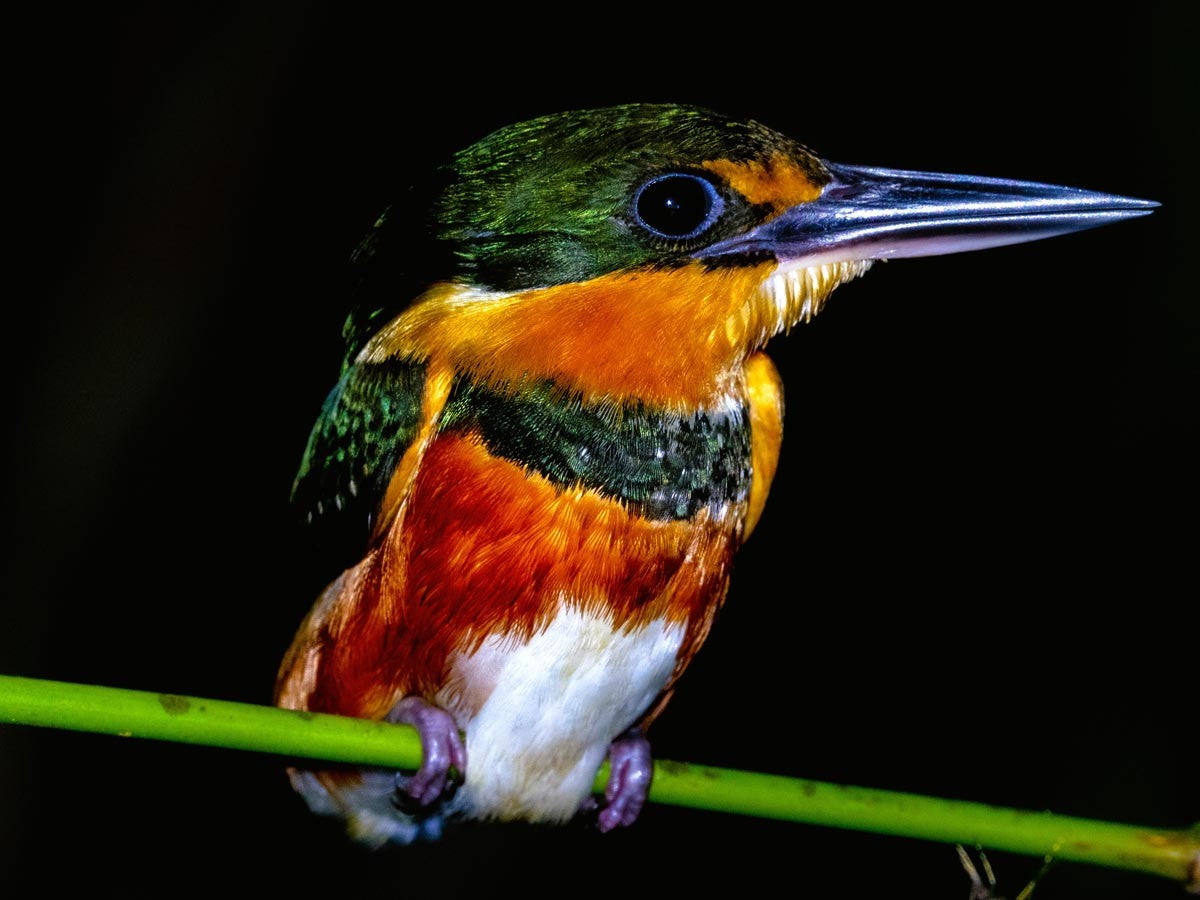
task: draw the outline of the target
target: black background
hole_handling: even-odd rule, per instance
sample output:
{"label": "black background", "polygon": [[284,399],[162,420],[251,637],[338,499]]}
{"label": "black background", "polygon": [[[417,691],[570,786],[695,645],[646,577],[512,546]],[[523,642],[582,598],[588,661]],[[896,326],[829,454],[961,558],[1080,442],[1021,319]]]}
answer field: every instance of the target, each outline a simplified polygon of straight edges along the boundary
{"label": "black background", "polygon": [[[10,113],[10,212],[17,227],[5,307],[7,593],[0,639],[0,671],[266,703],[279,657],[329,572],[305,547],[286,505],[290,482],[314,416],[337,371],[347,254],[381,208],[447,153],[510,121],[567,108],[640,100],[693,102],[763,121],[842,162],[1029,178],[1161,200],[1152,218],[1038,244],[882,266],[838,292],[820,319],[771,345],[789,391],[781,471],[759,530],[741,554],[726,612],[653,733],[660,756],[1148,824],[1181,826],[1200,818],[1195,744],[1197,361],[1200,309],[1193,286],[1197,76],[1195,22],[1129,7],[1120,22],[1075,21],[1008,6],[966,18],[878,17],[834,8],[727,9],[721,17],[588,11],[531,25],[446,10],[424,23],[303,7],[277,14],[211,9],[39,22],[12,34],[25,47]],[[433,846],[369,854],[302,809],[272,757],[7,727],[0,732],[0,854],[6,877],[58,888],[260,887],[305,895],[521,888],[566,894],[734,889],[843,896],[965,897],[967,882],[949,846],[653,807],[629,833],[601,836],[582,828],[474,827]],[[1157,879],[1062,864],[1044,878],[1038,897],[1170,897],[1179,889]],[[1038,867],[1038,861],[994,853],[1001,888],[1012,897]]]}

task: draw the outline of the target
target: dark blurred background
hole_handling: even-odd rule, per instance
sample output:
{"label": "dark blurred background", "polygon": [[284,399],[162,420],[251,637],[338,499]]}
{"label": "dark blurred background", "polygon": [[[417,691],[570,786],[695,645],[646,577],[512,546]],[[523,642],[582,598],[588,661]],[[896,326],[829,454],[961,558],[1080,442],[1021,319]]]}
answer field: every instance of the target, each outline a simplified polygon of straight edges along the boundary
{"label": "dark blurred background", "polygon": [[[883,266],[839,291],[818,320],[771,345],[789,391],[782,467],[761,526],[741,555],[725,614],[653,733],[660,756],[1139,823],[1181,826],[1200,819],[1196,744],[1198,370],[1200,322],[1194,279],[1198,77],[1195,19],[1130,7],[1110,23],[1055,18],[1008,6],[949,20],[788,6],[634,18],[595,9],[532,24],[449,9],[416,21],[307,6],[273,14],[230,7],[66,17],[21,28],[9,123],[11,221],[17,226],[5,308],[7,586],[0,645],[0,672],[267,703],[279,656],[330,572],[307,551],[286,500],[307,432],[338,370],[348,254],[378,212],[445,155],[507,122],[562,109],[636,100],[685,101],[759,119],[838,161],[1035,179],[1155,199],[1164,206],[1150,218],[1043,243]],[[729,877],[745,889],[834,896],[965,897],[968,883],[950,846],[652,807],[631,832],[602,837],[584,828],[471,828],[432,847],[368,854],[304,811],[273,757],[9,727],[0,729],[0,857],[7,882],[134,892],[170,883],[205,890],[262,886],[312,896],[523,888],[535,893],[706,892]],[[1063,864],[1043,878],[1038,897],[1166,897],[1181,891],[1156,879]],[[1040,863],[994,853],[1001,889],[1013,897]]]}

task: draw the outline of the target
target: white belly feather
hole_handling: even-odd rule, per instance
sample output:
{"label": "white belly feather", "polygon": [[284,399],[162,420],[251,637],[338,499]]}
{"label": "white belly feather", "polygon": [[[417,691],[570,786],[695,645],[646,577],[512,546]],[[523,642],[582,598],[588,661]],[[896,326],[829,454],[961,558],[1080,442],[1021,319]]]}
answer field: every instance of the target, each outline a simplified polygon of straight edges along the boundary
{"label": "white belly feather", "polygon": [[604,617],[565,607],[546,629],[520,645],[499,637],[488,638],[474,655],[457,659],[453,666],[458,683],[490,693],[475,717],[465,724],[468,760],[466,780],[455,800],[476,816],[502,819],[523,818],[544,821],[565,821],[573,816],[590,791],[596,772],[612,740],[636,722],[663,689],[672,674],[685,627],[660,619],[629,630],[615,629]]}

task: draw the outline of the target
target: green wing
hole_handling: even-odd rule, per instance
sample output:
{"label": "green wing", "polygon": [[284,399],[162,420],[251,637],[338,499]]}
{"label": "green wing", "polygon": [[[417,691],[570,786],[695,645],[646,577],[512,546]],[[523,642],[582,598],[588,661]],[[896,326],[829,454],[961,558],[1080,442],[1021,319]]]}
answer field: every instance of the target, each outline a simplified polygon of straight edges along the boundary
{"label": "green wing", "polygon": [[343,531],[359,534],[360,546],[364,546],[395,468],[419,431],[425,376],[424,365],[394,358],[381,363],[366,363],[349,366],[328,397],[312,432],[293,486],[292,501],[308,522],[334,525]]}

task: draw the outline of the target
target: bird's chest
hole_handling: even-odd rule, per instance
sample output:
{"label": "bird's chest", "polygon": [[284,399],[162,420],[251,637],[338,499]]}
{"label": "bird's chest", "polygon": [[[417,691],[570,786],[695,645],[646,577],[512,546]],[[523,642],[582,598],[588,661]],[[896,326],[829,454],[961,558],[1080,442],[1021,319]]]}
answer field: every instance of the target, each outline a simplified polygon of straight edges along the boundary
{"label": "bird's chest", "polygon": [[697,650],[727,589],[730,564],[745,514],[750,477],[749,432],[741,406],[674,418],[640,409],[595,410],[554,398],[552,389],[506,396],[469,385],[455,390],[424,456],[395,541],[405,593],[402,653],[410,666],[415,657],[423,674],[411,686],[454,714],[467,734],[470,773],[463,800],[479,815],[555,820],[574,815],[612,739],[636,722]]}
{"label": "bird's chest", "polygon": [[721,411],[672,416],[637,408],[591,408],[557,396],[551,384],[508,395],[466,382],[456,388],[445,407],[439,431],[426,450],[399,533],[409,609],[420,609],[435,622],[448,622],[444,609],[476,644],[490,631],[517,631],[526,637],[549,622],[564,599],[577,607],[602,609],[615,623],[689,619],[723,595],[725,574],[744,520],[751,477],[749,429],[742,406],[729,402]]}
{"label": "bird's chest", "polygon": [[715,513],[727,504],[744,502],[751,482],[750,432],[744,401],[739,397],[724,397],[713,408],[685,414],[646,407],[638,403],[585,405],[563,394],[546,381],[511,393],[464,380],[455,386],[442,417],[442,432],[474,434],[494,456],[510,460],[561,489],[582,488],[620,503],[639,516],[656,521],[689,520],[705,509]]}
{"label": "bird's chest", "polygon": [[[749,436],[740,408],[669,422],[665,434],[658,419],[585,409],[552,401],[549,396],[504,396],[466,387],[450,398],[439,432],[427,447],[401,522],[390,535],[382,569],[399,574],[392,589],[403,598],[400,630],[416,690],[446,687],[446,660],[474,653],[495,636],[513,647],[542,635],[568,609],[590,616],[618,634],[659,622],[683,628],[681,656],[687,658],[701,640],[727,588],[730,563],[745,515],[749,476]],[[459,708],[474,714],[494,685],[486,678],[459,679]]]}

